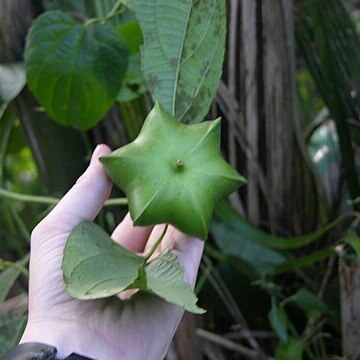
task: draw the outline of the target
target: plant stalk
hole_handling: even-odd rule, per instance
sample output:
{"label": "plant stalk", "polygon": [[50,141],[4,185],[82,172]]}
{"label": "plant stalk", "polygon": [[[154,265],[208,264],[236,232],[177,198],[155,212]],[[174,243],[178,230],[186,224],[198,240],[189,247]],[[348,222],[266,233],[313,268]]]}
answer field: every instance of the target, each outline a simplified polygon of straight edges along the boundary
{"label": "plant stalk", "polygon": [[27,269],[23,266],[13,262],[2,259],[0,259],[0,270],[4,270],[6,268],[10,268],[8,267],[14,268],[21,271],[28,279],[29,277],[29,273]]}
{"label": "plant stalk", "polygon": [[163,240],[168,228],[168,224],[165,226],[162,233],[158,239],[153,245],[144,257],[143,264],[142,266],[144,266],[148,261],[162,241]]}
{"label": "plant stalk", "polygon": [[[43,204],[48,205],[56,205],[61,199],[56,197],[38,196],[11,192],[4,189],[0,188],[0,197],[22,202],[35,203]],[[127,198],[117,198],[111,199],[106,201],[104,205],[105,206],[127,205]]]}

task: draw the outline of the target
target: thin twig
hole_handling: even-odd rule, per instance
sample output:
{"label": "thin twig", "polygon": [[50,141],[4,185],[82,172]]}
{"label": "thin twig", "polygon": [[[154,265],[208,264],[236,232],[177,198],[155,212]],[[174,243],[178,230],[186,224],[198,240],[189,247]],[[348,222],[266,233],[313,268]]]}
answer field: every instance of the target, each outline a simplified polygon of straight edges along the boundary
{"label": "thin twig", "polygon": [[198,328],[196,331],[197,336],[198,336],[202,339],[216,344],[227,349],[238,353],[245,356],[250,359],[259,359],[259,355],[257,351],[248,348],[242,345],[235,343],[232,341],[221,336],[208,331],[207,330]]}

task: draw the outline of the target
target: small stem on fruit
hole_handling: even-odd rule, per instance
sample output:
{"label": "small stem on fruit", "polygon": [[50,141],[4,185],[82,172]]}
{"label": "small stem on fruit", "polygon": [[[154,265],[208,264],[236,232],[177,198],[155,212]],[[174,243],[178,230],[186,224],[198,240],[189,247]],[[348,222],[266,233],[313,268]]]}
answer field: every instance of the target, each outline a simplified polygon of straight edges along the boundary
{"label": "small stem on fruit", "polygon": [[144,257],[143,263],[143,267],[146,264],[149,259],[153,254],[162,241],[165,235],[168,228],[168,224],[166,224],[162,233],[158,239],[153,245],[148,252]]}
{"label": "small stem on fruit", "polygon": [[179,167],[183,167],[184,163],[183,160],[179,159],[176,161],[176,166]]}

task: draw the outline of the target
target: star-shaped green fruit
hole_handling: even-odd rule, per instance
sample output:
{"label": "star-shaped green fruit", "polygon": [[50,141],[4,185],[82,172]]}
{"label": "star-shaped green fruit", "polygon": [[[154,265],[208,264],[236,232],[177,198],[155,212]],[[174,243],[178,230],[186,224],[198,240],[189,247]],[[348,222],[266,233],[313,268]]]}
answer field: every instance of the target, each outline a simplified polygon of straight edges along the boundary
{"label": "star-shaped green fruit", "polygon": [[220,148],[220,119],[191,125],[185,125],[179,122],[171,115],[164,110],[157,103],[146,119],[139,135],[133,142],[117,150],[101,159],[114,183],[124,191],[128,198],[129,210],[135,225],[143,226],[164,223],[169,223],[185,233],[197,236],[202,239],[207,239],[209,223],[216,203],[230,194],[245,182],[244,178],[240,175],[222,158]]}

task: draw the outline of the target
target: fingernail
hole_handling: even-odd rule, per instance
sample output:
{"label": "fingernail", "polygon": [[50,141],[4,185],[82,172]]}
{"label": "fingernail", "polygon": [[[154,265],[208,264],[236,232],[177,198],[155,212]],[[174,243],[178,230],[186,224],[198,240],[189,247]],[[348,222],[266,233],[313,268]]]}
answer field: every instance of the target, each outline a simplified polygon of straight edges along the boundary
{"label": "fingernail", "polygon": [[101,150],[101,145],[97,145],[94,151],[93,152],[90,163],[92,163],[99,158],[99,157]]}

